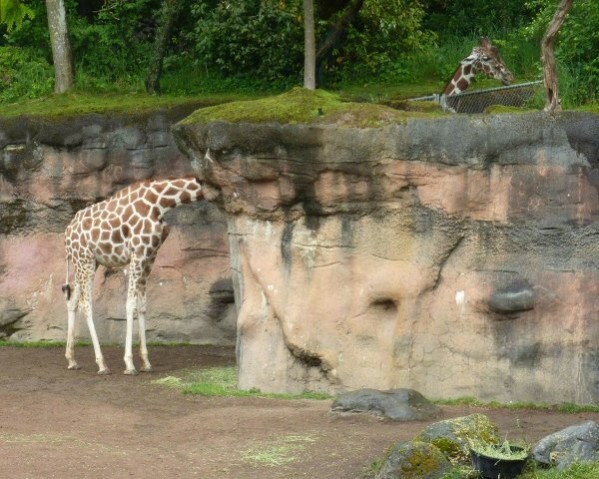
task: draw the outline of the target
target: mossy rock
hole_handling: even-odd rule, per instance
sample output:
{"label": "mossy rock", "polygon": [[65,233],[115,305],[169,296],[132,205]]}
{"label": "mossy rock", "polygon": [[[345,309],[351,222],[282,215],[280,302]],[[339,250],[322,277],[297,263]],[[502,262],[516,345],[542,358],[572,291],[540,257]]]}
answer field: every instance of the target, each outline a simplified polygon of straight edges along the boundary
{"label": "mossy rock", "polygon": [[500,441],[499,433],[497,425],[486,416],[478,413],[472,415],[445,420],[431,424],[415,437],[415,441],[426,442],[434,445],[451,461],[455,463],[464,463],[468,461],[469,455],[469,446],[470,442],[477,442],[496,443]]}
{"label": "mossy rock", "polygon": [[435,446],[429,443],[414,441],[396,443],[387,452],[382,466],[375,479],[440,479],[450,470],[451,465],[442,452]]}
{"label": "mossy rock", "polygon": [[338,95],[321,90],[311,90],[298,87],[282,94],[256,100],[232,102],[216,106],[198,109],[180,123],[185,125],[197,123],[202,124],[219,121],[234,123],[269,123],[292,124],[328,124],[344,127],[366,128],[377,127],[395,123],[404,123],[411,118],[422,118],[439,116],[435,114],[411,111],[401,111],[379,104],[343,102]]}

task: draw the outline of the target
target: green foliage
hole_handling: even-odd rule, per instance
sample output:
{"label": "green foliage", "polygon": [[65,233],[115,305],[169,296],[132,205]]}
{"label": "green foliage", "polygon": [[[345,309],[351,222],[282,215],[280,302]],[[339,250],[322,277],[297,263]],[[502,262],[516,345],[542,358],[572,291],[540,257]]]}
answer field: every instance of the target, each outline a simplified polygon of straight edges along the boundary
{"label": "green foliage", "polygon": [[29,99],[47,95],[52,91],[53,85],[53,71],[51,67],[45,59],[37,57],[33,51],[25,48],[11,47],[0,47],[0,102],[8,103],[24,98]]}
{"label": "green foliage", "polygon": [[346,39],[333,53],[333,61],[328,63],[326,68],[329,74],[333,73],[333,80],[340,82],[350,82],[363,81],[376,76],[382,82],[393,82],[413,80],[414,76],[410,68],[413,64],[411,60],[420,56],[434,47],[436,35],[432,32],[421,28],[425,12],[420,1],[400,0],[371,0],[365,2],[359,13],[357,21],[350,26]]}
{"label": "green foliage", "polygon": [[253,75],[259,77],[265,82],[299,81],[300,69],[303,59],[303,21],[301,15],[301,1],[295,0],[278,2],[258,0],[247,0],[242,2],[200,2],[191,6],[191,11],[196,23],[193,31],[188,35],[188,39],[193,45],[193,61],[196,68],[204,70],[214,70],[224,75],[246,76]]}
{"label": "green foliage", "polygon": [[21,27],[26,18],[33,18],[35,15],[33,9],[23,3],[19,0],[0,0],[0,24],[5,24],[9,32],[16,27],[17,29]]}
{"label": "green foliage", "polygon": [[[560,94],[563,106],[570,107],[599,99],[599,50],[599,3],[595,0],[576,0],[573,5],[560,31],[555,45],[560,85]],[[538,41],[542,38],[557,7],[557,0],[529,0],[526,4],[539,12],[531,23],[521,30],[527,37]]]}
{"label": "green foliage", "polygon": [[537,7],[521,0],[453,0],[449,2],[445,0],[428,0],[427,14],[424,21],[425,27],[439,33],[442,38],[457,36],[490,36],[499,32],[508,32],[526,24],[536,12]]}

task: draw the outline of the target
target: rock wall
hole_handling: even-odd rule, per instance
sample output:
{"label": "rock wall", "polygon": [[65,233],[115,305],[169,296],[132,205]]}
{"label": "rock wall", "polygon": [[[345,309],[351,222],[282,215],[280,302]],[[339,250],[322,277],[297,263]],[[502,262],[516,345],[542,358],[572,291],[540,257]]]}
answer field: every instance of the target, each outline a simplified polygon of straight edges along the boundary
{"label": "rock wall", "polygon": [[179,123],[174,135],[204,180],[212,198],[227,214],[238,317],[238,355],[241,387],[277,391],[412,388],[434,398],[472,395],[502,401],[528,401],[593,403],[599,401],[599,135],[599,115],[569,113],[556,118],[540,114],[481,116],[412,120],[406,124],[367,129],[277,124]]}
{"label": "rock wall", "polygon": [[[16,340],[66,340],[66,305],[60,289],[66,278],[63,232],[77,210],[110,195],[125,185],[144,178],[178,176],[193,173],[189,162],[177,149],[170,132],[171,123],[189,113],[188,109],[133,115],[94,115],[53,119],[22,118],[0,121],[0,337]],[[148,285],[148,339],[157,341],[203,343],[225,345],[235,342],[235,313],[229,267],[228,243],[225,220],[216,207],[207,201],[169,211],[166,220],[171,226],[171,233],[159,254]],[[109,272],[100,267],[95,279],[94,306],[96,325],[101,342],[124,342],[126,278],[123,272]],[[81,317],[79,335],[84,340],[87,336],[86,321]]]}

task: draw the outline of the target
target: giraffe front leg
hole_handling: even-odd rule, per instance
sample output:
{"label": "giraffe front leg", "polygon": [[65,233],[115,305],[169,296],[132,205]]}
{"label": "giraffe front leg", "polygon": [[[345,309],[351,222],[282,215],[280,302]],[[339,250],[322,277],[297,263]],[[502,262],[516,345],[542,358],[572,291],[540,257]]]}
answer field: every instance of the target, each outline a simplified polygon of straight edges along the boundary
{"label": "giraffe front leg", "polygon": [[130,271],[129,286],[126,309],[127,311],[126,327],[125,350],[124,357],[125,367],[124,374],[129,375],[134,375],[138,374],[133,362],[132,344],[133,340],[133,325],[134,319],[137,313],[136,284],[137,282],[135,278],[136,275],[133,266]]}
{"label": "giraffe front leg", "polygon": [[139,321],[140,350],[140,357],[143,365],[140,370],[143,372],[153,372],[153,369],[149,361],[146,339],[145,322],[145,296],[143,299],[144,305],[140,308],[138,321]]}

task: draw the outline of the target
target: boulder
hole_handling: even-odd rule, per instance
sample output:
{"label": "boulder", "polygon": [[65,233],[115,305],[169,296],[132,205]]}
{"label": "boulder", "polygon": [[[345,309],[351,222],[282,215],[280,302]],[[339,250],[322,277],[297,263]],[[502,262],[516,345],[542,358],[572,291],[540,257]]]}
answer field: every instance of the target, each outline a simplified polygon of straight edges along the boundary
{"label": "boulder", "polygon": [[376,475],[376,479],[440,479],[448,472],[451,467],[450,463],[439,449],[432,444],[428,443],[412,441],[398,443],[390,448],[386,453],[383,464],[380,470]]}
{"label": "boulder", "polygon": [[417,391],[402,388],[383,391],[372,389],[364,389],[343,393],[337,396],[332,405],[331,409],[335,412],[369,412],[382,417],[400,421],[409,421],[429,419],[436,416],[440,413],[440,409]]}
{"label": "boulder", "polygon": [[540,440],[533,448],[531,453],[533,458],[537,461],[543,464],[556,466],[560,470],[564,469],[575,462],[599,461],[599,425],[593,421],[586,421],[586,422],[568,427],[562,430],[552,434]]}
{"label": "boulder", "polygon": [[415,441],[423,442],[432,444],[438,448],[448,459],[459,462],[466,463],[469,459],[469,447],[470,441],[489,443],[497,443],[500,439],[497,425],[486,416],[482,414],[478,413],[467,416],[454,418],[441,421],[429,425],[414,438]]}
{"label": "boulder", "polygon": [[[599,233],[599,139],[599,115],[567,111],[554,118],[539,112],[520,115],[462,115],[373,123],[368,128],[331,122],[314,107],[312,124],[271,121],[271,98],[259,122],[219,116],[219,109],[200,112],[174,127],[175,136],[227,220],[234,287],[238,308],[239,386],[274,392],[326,391],[330,393],[365,388],[385,390],[398,384],[432,397],[474,396],[483,400],[594,403],[599,401],[597,358],[596,299],[599,294],[599,259],[596,246]],[[259,110],[260,103],[228,105],[228,114]],[[354,106],[341,117],[368,113],[365,105]],[[293,98],[281,96],[281,109],[294,110]]]}

